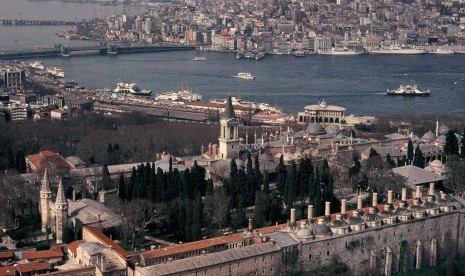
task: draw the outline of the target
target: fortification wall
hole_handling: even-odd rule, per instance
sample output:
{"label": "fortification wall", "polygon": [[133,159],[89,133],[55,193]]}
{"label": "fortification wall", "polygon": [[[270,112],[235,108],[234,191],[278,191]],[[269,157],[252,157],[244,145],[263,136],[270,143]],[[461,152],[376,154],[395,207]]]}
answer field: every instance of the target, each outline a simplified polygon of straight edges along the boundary
{"label": "fortification wall", "polygon": [[[418,219],[407,222],[401,222],[394,225],[387,225],[377,228],[368,228],[362,231],[341,235],[336,235],[323,239],[318,239],[302,243],[300,255],[300,270],[308,270],[328,266],[336,259],[346,264],[352,273],[356,275],[363,275],[370,270],[370,263],[375,262],[376,275],[386,274],[386,256],[388,245],[392,251],[392,262],[390,269],[392,273],[399,271],[403,267],[408,270],[416,269],[416,256],[418,239],[421,243],[421,267],[431,266],[435,258],[439,263],[446,258],[456,256],[458,247],[461,252],[465,251],[464,230],[465,214],[455,211],[435,216]],[[431,249],[436,239],[436,259]],[[374,256],[370,257],[374,252]]]}

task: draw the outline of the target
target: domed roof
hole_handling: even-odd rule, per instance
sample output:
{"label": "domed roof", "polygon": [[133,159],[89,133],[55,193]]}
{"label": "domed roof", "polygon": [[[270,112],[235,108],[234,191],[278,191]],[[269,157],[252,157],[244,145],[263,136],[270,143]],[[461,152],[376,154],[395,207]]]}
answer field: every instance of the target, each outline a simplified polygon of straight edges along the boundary
{"label": "domed roof", "polygon": [[349,224],[341,220],[334,220],[329,226],[332,228],[338,228],[347,227],[348,225]]}
{"label": "domed roof", "polygon": [[440,135],[440,136],[436,138],[434,142],[440,145],[445,145],[446,143],[446,136],[444,135]]}
{"label": "domed roof", "polygon": [[423,135],[421,139],[425,141],[429,141],[431,142],[435,140],[435,138],[436,138],[434,133],[431,130],[429,131]]}
{"label": "domed roof", "polygon": [[348,220],[349,224],[354,225],[364,224],[365,222],[361,217],[357,216],[350,216]]}
{"label": "domed roof", "polygon": [[429,166],[437,168],[441,168],[445,166],[444,165],[441,161],[437,160],[435,160],[431,162],[430,161]]}
{"label": "domed roof", "polygon": [[317,135],[326,133],[323,127],[318,123],[311,123],[307,126],[306,131],[307,133]]}
{"label": "domed roof", "polygon": [[415,199],[413,204],[408,207],[409,210],[412,211],[420,211],[424,210],[424,207],[420,205],[420,201],[417,199]]}
{"label": "domed roof", "polygon": [[445,125],[444,124],[440,126],[438,130],[439,134],[446,134],[449,130],[449,128]]}
{"label": "domed roof", "polygon": [[379,213],[379,215],[381,218],[385,218],[390,217],[394,215],[392,211],[388,210],[383,210],[383,211]]}
{"label": "domed roof", "polygon": [[408,209],[404,207],[400,207],[400,206],[396,208],[395,213],[396,214],[398,215],[410,213],[409,209]]}
{"label": "domed roof", "polygon": [[300,227],[296,233],[296,236],[300,239],[310,239],[314,237],[312,230],[312,229],[307,226],[306,227],[303,223],[302,226],[303,227]]}
{"label": "domed roof", "polygon": [[340,133],[338,133],[336,137],[337,139],[341,139],[341,140],[346,138],[346,136],[344,134]]}
{"label": "domed roof", "polygon": [[325,129],[325,130],[327,134],[336,135],[340,133],[340,129],[337,125],[331,124],[332,125],[328,125]]}
{"label": "domed roof", "polygon": [[369,212],[364,215],[363,218],[364,220],[369,222],[374,221],[376,221],[380,219],[377,213],[376,213],[374,208],[372,207],[370,207],[369,210]]}
{"label": "domed roof", "polygon": [[326,101],[324,100],[322,100],[319,105],[322,107],[326,107],[327,105]]}
{"label": "domed roof", "polygon": [[323,236],[330,235],[332,234],[331,230],[327,225],[323,224],[323,220],[319,218],[318,223],[313,226],[313,233],[316,235]]}
{"label": "domed roof", "polygon": [[436,202],[430,201],[426,201],[423,205],[424,208],[429,209],[434,209],[438,208],[438,204],[434,203]]}

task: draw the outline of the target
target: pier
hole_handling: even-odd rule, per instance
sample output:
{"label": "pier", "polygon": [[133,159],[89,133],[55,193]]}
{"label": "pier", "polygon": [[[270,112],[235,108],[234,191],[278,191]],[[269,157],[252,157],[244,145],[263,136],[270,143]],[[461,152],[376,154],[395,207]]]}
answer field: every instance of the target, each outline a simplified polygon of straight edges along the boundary
{"label": "pier", "polygon": [[79,22],[76,21],[56,20],[46,20],[24,19],[12,19],[0,18],[0,25],[5,26],[66,26],[75,25]]}
{"label": "pier", "polygon": [[128,53],[154,52],[163,51],[195,50],[197,47],[190,45],[180,45],[176,44],[166,45],[110,45],[100,44],[102,45],[90,46],[67,46],[33,49],[10,51],[0,51],[0,59],[14,59],[29,58],[52,57],[68,57],[73,55],[73,53],[83,53],[105,55],[114,55]]}

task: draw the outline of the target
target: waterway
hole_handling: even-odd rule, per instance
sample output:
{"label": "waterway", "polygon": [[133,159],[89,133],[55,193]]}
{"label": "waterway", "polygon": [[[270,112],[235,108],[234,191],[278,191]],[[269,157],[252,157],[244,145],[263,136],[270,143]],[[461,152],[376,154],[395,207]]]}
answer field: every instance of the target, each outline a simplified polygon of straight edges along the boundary
{"label": "waterway", "polygon": [[[204,95],[204,98],[217,98],[236,95],[250,101],[266,102],[283,107],[285,112],[292,113],[300,111],[307,105],[317,103],[320,98],[330,103],[346,107],[348,114],[353,113],[359,115],[426,114],[440,115],[447,114],[465,117],[465,55],[378,56],[322,56],[314,55],[303,58],[298,58],[291,56],[266,56],[262,61],[238,60],[231,54],[191,51],[133,54],[110,56],[87,56],[64,58],[53,58],[44,60],[45,66],[58,66],[65,71],[67,79],[72,79],[89,88],[114,87],[118,81],[135,82],[142,88],[152,89],[156,93],[188,88]],[[36,45],[49,45],[55,43],[66,45],[73,43],[94,43],[96,42],[70,41],[59,38],[54,34],[63,27],[0,27],[0,49],[32,48]],[[56,9],[50,14],[35,18],[66,19],[66,17],[52,17],[53,14],[67,13],[68,5],[73,5],[72,19],[78,14],[83,18],[93,18],[94,9],[102,9],[102,13],[110,14],[122,11],[122,6],[102,6],[94,4],[63,3],[55,1],[30,2],[25,0],[2,0],[0,6],[0,17],[6,17],[1,6],[6,4],[16,9],[6,13],[17,14],[19,9],[32,5],[43,6],[52,5]],[[398,97],[385,95],[385,91],[414,81],[418,86],[431,89],[431,97]],[[241,80],[234,77],[239,72],[249,72],[257,77],[254,81]],[[206,56],[209,61],[191,61],[196,56]],[[21,11],[24,15],[29,13]]]}

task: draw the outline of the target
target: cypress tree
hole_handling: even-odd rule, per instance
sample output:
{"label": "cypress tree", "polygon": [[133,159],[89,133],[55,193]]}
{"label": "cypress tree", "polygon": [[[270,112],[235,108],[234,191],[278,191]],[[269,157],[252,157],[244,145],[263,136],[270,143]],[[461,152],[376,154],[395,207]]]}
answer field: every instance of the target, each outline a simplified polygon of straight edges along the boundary
{"label": "cypress tree", "polygon": [[237,229],[239,229],[243,227],[246,216],[246,212],[245,199],[243,195],[241,194],[239,194],[238,205],[236,209],[236,214],[234,222],[234,227]]}
{"label": "cypress tree", "polygon": [[393,159],[392,161],[392,159],[389,153],[388,153],[386,157],[387,164],[388,168],[392,168],[391,169],[396,167],[396,165],[394,161]]}
{"label": "cypress tree", "polygon": [[460,154],[460,158],[464,159],[465,157],[465,129],[464,132],[462,135],[461,143]]}
{"label": "cypress tree", "polygon": [[314,196],[312,202],[313,203],[315,216],[319,216],[323,215],[324,209],[322,198],[321,189],[321,175],[316,175],[314,183]]}
{"label": "cypress tree", "polygon": [[184,236],[185,241],[192,241],[193,239],[193,230],[192,225],[193,227],[193,209],[192,202],[190,199],[186,199],[185,202],[185,212],[186,212],[184,228],[185,238]]}
{"label": "cypress tree", "polygon": [[120,175],[118,186],[118,197],[123,201],[127,200],[126,199],[126,188],[124,178],[124,176],[122,172]]}
{"label": "cypress tree", "polygon": [[136,178],[136,173],[137,175],[136,169],[137,168],[133,167],[129,183],[129,185],[127,185],[126,193],[126,197],[127,201],[131,201],[133,198],[133,192],[135,184]]}
{"label": "cypress tree", "polygon": [[412,140],[409,140],[408,144],[407,153],[407,157],[409,164],[411,164],[414,157],[413,144]]}
{"label": "cypress tree", "polygon": [[263,192],[267,195],[269,195],[270,191],[269,190],[269,174],[267,170],[265,170],[264,173],[264,177]]}
{"label": "cypress tree", "polygon": [[192,233],[192,239],[195,240],[199,240],[201,237],[202,217],[202,199],[200,193],[201,192],[198,192],[195,199],[193,214]]}
{"label": "cypress tree", "polygon": [[262,192],[258,191],[255,194],[255,198],[253,214],[253,218],[254,226],[258,228],[261,227],[266,226],[267,219],[267,215],[269,206],[267,195]]}
{"label": "cypress tree", "polygon": [[247,206],[253,205],[255,194],[255,187],[256,189],[255,179],[252,161],[251,156],[249,153],[247,156],[247,168],[246,172],[247,178],[246,184],[247,196],[246,201]]}
{"label": "cypress tree", "polygon": [[294,161],[291,161],[291,168],[289,173],[287,174],[285,188],[285,202],[288,208],[292,208],[294,204],[295,198],[295,194],[297,179],[297,174],[296,165]]}
{"label": "cypress tree", "polygon": [[262,175],[261,175],[259,159],[258,154],[255,155],[254,164],[254,172],[255,182],[255,191],[261,191],[262,189]]}
{"label": "cypress tree", "polygon": [[415,150],[415,154],[414,158],[413,165],[422,168],[424,168],[425,162],[425,158],[424,158],[422,153],[419,147],[419,145],[418,144]]}
{"label": "cypress tree", "polygon": [[270,207],[269,210],[269,219],[271,222],[273,224],[281,220],[282,207],[282,198],[277,191],[274,191],[270,193],[269,200]]}
{"label": "cypress tree", "polygon": [[280,195],[284,195],[284,191],[286,182],[286,175],[287,173],[285,164],[284,166],[283,155],[281,155],[279,163],[276,170],[277,172],[277,190],[282,194]]}
{"label": "cypress tree", "polygon": [[109,167],[105,164],[103,167],[102,172],[102,185],[103,189],[108,189],[112,188],[112,183],[110,178],[110,174],[108,168]]}
{"label": "cypress tree", "polygon": [[228,189],[225,190],[227,196],[231,196],[233,199],[237,194],[236,195],[238,184],[237,180],[238,176],[238,171],[237,164],[235,158],[233,158],[231,162],[230,171],[230,175]]}
{"label": "cypress tree", "polygon": [[453,155],[457,155],[459,150],[458,145],[458,140],[456,136],[455,137],[455,133],[453,130],[449,130],[446,135],[446,143],[444,146],[444,154],[445,152],[446,156]]}

